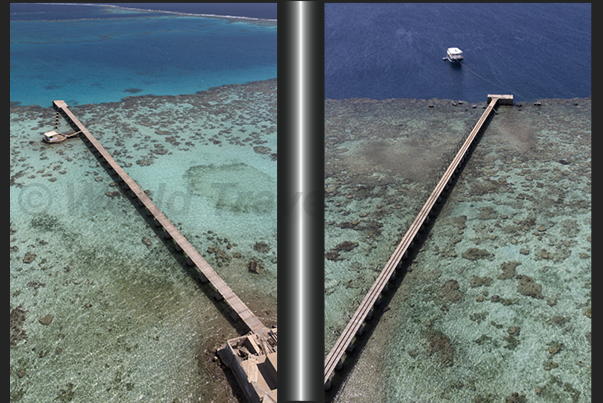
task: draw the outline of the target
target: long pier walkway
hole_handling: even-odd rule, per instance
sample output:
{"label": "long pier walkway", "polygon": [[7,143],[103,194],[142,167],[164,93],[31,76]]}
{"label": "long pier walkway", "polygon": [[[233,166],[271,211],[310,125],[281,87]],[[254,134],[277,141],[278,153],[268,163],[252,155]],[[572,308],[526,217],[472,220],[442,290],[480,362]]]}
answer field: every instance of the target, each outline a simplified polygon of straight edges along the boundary
{"label": "long pier walkway", "polygon": [[477,135],[498,102],[502,104],[513,104],[513,95],[488,95],[488,104],[484,112],[461,147],[415,219],[372,286],[331,350],[325,359],[324,368],[324,380],[325,388],[329,389],[331,376],[340,363],[345,352],[353,350],[353,339],[362,332],[362,326],[365,320],[370,320],[373,308],[378,303],[380,296],[389,281],[393,279],[394,272],[400,264],[401,260],[407,256],[407,252],[422,227],[429,222],[429,216],[434,206],[441,198],[442,192],[449,187],[456,174],[460,164],[465,161],[467,152],[473,143]]}
{"label": "long pier walkway", "polygon": [[259,335],[268,336],[270,331],[239,298],[206,261],[150,199],[104,148],[73,114],[64,101],[56,100],[53,104],[54,109],[61,114],[70,124],[75,125],[119,177],[141,204],[145,206],[148,214],[154,216],[156,225],[164,228],[166,238],[172,238],[177,249],[184,251],[192,263],[198,268],[201,281],[209,281],[216,290],[215,299],[225,299],[235,313],[251,331]]}

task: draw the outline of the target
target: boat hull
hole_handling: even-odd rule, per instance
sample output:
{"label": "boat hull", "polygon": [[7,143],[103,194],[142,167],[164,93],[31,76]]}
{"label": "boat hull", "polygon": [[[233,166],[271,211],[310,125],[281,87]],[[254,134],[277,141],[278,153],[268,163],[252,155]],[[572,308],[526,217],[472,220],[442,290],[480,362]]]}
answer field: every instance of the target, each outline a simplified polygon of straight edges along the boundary
{"label": "boat hull", "polygon": [[59,135],[49,138],[48,139],[45,135],[42,140],[47,143],[51,144],[58,143],[65,141],[67,137],[62,135]]}

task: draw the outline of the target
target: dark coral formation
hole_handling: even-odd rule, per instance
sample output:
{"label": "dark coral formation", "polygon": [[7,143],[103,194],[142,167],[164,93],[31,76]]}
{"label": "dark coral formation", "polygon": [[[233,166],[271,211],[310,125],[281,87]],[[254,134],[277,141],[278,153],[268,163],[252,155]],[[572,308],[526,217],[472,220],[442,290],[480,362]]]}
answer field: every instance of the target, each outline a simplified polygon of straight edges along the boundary
{"label": "dark coral formation", "polygon": [[520,395],[519,393],[515,392],[511,394],[512,395],[505,398],[505,403],[523,403],[527,402],[526,396],[524,395]]}
{"label": "dark coral formation", "polygon": [[23,328],[23,324],[26,318],[26,311],[20,306],[13,308],[12,306],[10,309],[10,344],[11,348],[16,348],[18,343],[23,340],[27,339],[27,334]]}
{"label": "dark coral formation", "polygon": [[436,354],[440,363],[444,366],[452,366],[455,349],[451,342],[450,338],[440,331],[430,329],[424,332],[424,337],[426,338],[428,343],[427,348],[427,353],[429,356]]}
{"label": "dark coral formation", "polygon": [[450,279],[445,282],[442,286],[441,290],[441,294],[444,299],[451,302],[455,302],[461,300],[464,294],[460,291],[458,282],[454,279]]}
{"label": "dark coral formation", "polygon": [[493,280],[492,278],[488,277],[483,277],[473,276],[471,280],[470,285],[472,287],[486,286],[490,286],[492,284]]}
{"label": "dark coral formation", "polygon": [[339,251],[344,251],[348,252],[350,251],[359,245],[358,242],[356,242],[344,241],[333,248],[328,252],[325,255],[326,258],[330,260],[342,260],[341,256],[339,256]]}
{"label": "dark coral formation", "polygon": [[500,279],[511,279],[515,276],[516,272],[515,273],[515,268],[521,264],[521,263],[513,261],[509,262],[506,262],[501,265],[501,269],[502,273],[497,277]]}
{"label": "dark coral formation", "polygon": [[515,277],[518,281],[519,279],[517,288],[519,293],[523,295],[528,296],[539,299],[545,298],[542,294],[542,285],[539,284],[533,281],[531,277],[524,275],[518,275]]}
{"label": "dark coral formation", "polygon": [[266,253],[270,251],[270,247],[267,243],[263,242],[257,242],[254,246],[254,250],[255,250],[262,253]]}
{"label": "dark coral formation", "polygon": [[487,259],[492,257],[492,254],[486,250],[477,248],[470,248],[463,252],[462,257],[466,259],[474,261],[476,260],[483,259]]}

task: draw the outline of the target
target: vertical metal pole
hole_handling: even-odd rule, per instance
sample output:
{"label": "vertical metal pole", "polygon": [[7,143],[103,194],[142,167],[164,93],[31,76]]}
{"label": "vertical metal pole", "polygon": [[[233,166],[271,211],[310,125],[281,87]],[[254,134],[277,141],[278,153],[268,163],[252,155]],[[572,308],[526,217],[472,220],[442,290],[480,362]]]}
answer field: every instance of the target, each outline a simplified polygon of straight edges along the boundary
{"label": "vertical metal pole", "polygon": [[324,369],[324,6],[321,2],[305,1],[287,1],[278,4],[278,155],[278,310],[279,332],[279,401],[324,401],[323,373]]}

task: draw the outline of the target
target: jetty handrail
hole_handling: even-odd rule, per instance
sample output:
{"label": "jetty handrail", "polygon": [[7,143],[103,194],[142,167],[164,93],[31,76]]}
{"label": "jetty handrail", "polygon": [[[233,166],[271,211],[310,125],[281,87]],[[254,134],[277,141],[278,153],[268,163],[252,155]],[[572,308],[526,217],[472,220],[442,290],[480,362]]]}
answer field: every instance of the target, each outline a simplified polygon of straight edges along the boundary
{"label": "jetty handrail", "polygon": [[428,216],[441,194],[450,181],[452,177],[484,123],[494,108],[499,99],[509,100],[509,96],[499,95],[489,95],[486,109],[461,147],[415,219],[370,289],[325,359],[324,370],[324,383],[327,384],[332,374],[364,322],[396,268],[404,256],[415,237],[424,223],[428,221]]}
{"label": "jetty handrail", "polygon": [[179,247],[184,251],[200,272],[213,286],[216,290],[226,301],[251,331],[258,334],[267,335],[270,330],[264,325],[260,321],[232,290],[207,262],[186,239],[133,180],[84,126],[72,113],[64,101],[53,101],[54,108],[63,112],[67,116],[69,121],[78,127],[88,140],[140,201],[160,224]]}

